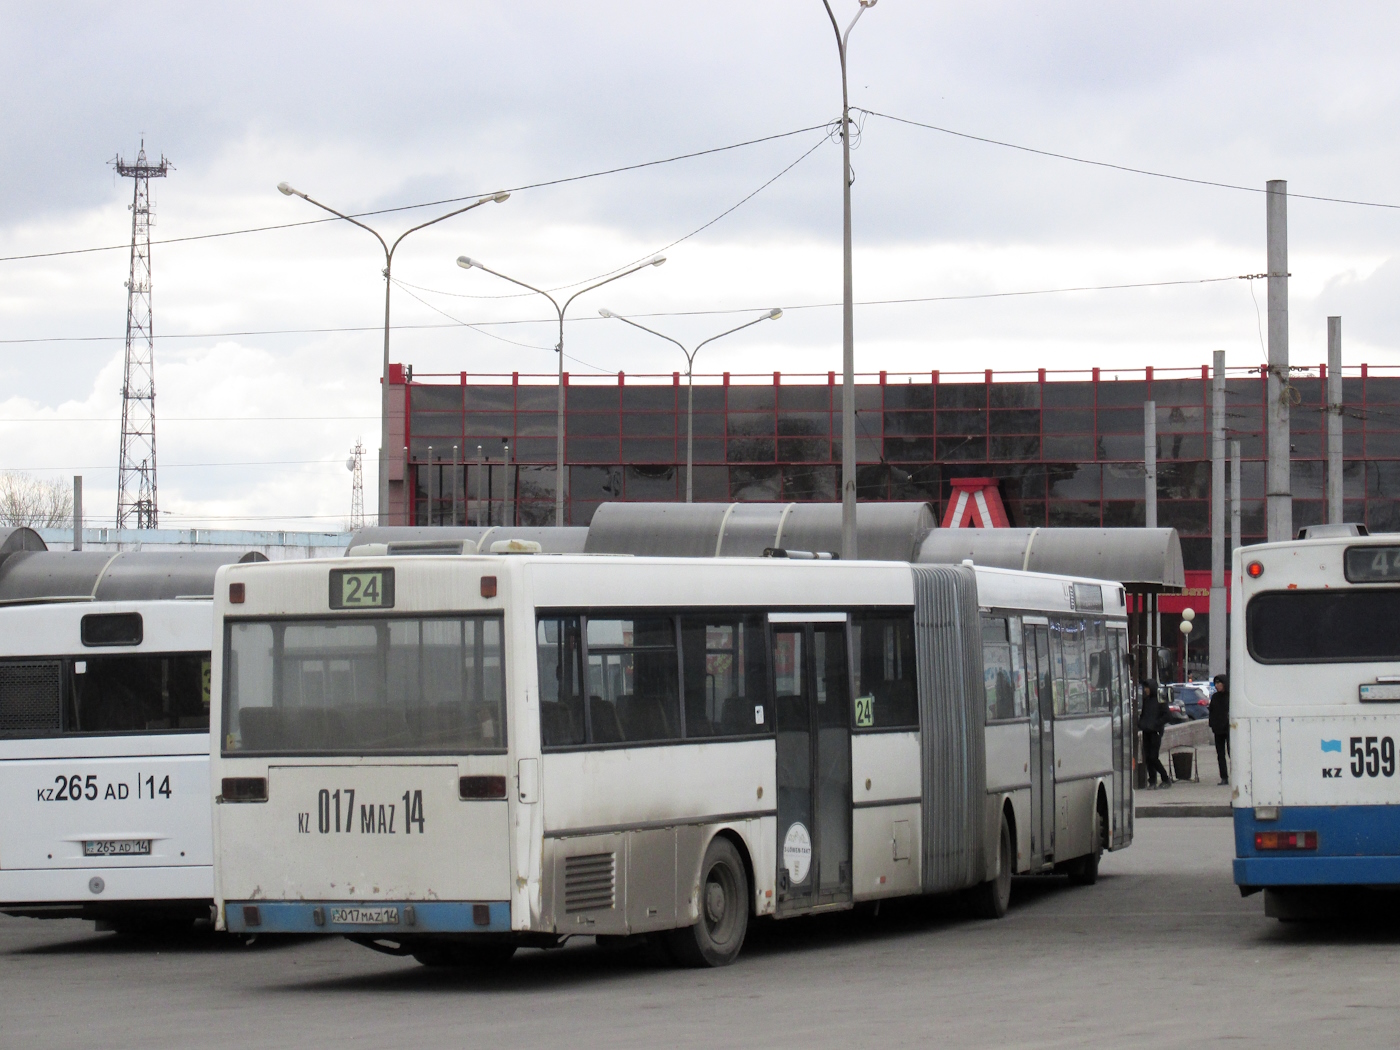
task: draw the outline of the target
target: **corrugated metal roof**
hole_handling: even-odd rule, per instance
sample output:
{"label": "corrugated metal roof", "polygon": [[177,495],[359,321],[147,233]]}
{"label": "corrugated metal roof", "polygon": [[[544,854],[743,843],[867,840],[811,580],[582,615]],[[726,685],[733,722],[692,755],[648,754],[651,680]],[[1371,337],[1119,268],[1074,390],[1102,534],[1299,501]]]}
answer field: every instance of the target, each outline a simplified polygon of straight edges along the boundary
{"label": "corrugated metal roof", "polygon": [[914,560],[921,563],[958,563],[968,558],[978,565],[1119,581],[1129,587],[1176,589],[1184,588],[1184,562],[1179,537],[1175,529],[1092,528],[1007,528],[1003,529],[936,529],[925,537]]}
{"label": "corrugated metal roof", "polygon": [[8,556],[0,565],[0,603],[63,601],[143,601],[212,596],[215,572],[223,565],[246,560],[266,560],[263,555],[232,552],[109,552],[26,550]]}
{"label": "corrugated metal roof", "polygon": [[[684,557],[760,557],[766,548],[839,552],[841,548],[841,505],[832,503],[698,503],[614,503],[602,503],[597,509],[588,530],[585,552]],[[923,537],[935,524],[929,504],[912,502],[872,502],[857,505],[858,552],[863,560],[912,561]]]}
{"label": "corrugated metal roof", "polygon": [[[841,506],[834,503],[644,503],[612,502],[599,505],[589,527],[372,527],[355,534],[349,549],[383,543],[393,552],[475,553],[495,540],[515,538],[538,541],[545,552],[684,557],[760,557],[767,548],[822,552],[841,550]],[[1177,530],[1077,528],[938,529],[929,504],[910,502],[873,502],[857,505],[860,559],[955,564],[971,558],[976,564],[1117,581],[1129,587],[1170,590],[1184,587],[1184,564]]]}
{"label": "corrugated metal roof", "polygon": [[471,554],[489,551],[492,543],[503,540],[516,539],[539,542],[544,553],[583,553],[588,527],[476,526],[387,526],[365,528],[355,533],[351,538],[346,554],[364,553],[356,549],[371,545],[385,545],[390,553],[452,553]]}

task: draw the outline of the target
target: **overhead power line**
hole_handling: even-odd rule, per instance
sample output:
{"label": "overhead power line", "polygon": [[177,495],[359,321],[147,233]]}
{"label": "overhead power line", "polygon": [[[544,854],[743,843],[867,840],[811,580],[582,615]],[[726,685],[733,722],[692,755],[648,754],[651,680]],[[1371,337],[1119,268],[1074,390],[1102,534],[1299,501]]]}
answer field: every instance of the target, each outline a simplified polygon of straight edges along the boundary
{"label": "overhead power line", "polygon": [[[799,135],[826,128],[828,124],[818,124],[790,131],[672,156],[576,175],[485,191],[491,193],[517,193],[533,189],[550,187],[687,160]],[[251,234],[342,221],[335,217],[308,220],[155,240],[151,244],[173,244]],[[481,197],[485,193],[472,193],[461,196],[386,208],[350,213],[351,217],[363,218],[455,203]],[[129,243],[85,248],[24,254],[0,257],[0,263],[129,249]]]}
{"label": "overhead power line", "polygon": [[[991,138],[867,109],[860,109],[859,112],[898,123],[935,131],[955,137],[1076,163],[1186,183],[1253,193],[1267,193],[1266,188],[1184,176],[1041,149]],[[1400,210],[1400,204],[1367,201],[1327,196],[1289,192],[1286,196],[1299,199],[1396,210]]]}
{"label": "overhead power line", "polygon": [[[1246,274],[1203,278],[989,292],[855,301],[856,306],[878,306],[1024,297],[1055,294],[1200,285],[1263,278],[1263,274]],[[251,330],[221,332],[159,334],[156,339],[211,339],[256,336],[343,333],[383,332],[383,325]],[[545,323],[556,324],[557,318],[538,317],[507,320],[468,322],[455,319],[447,322],[391,325],[391,330],[430,330],[468,327],[473,329]],[[658,311],[632,314],[628,316],[653,318],[737,314],[772,309],[771,303],[766,304],[699,310]],[[37,343],[119,341],[121,336],[73,336],[20,338],[0,340],[0,345]],[[839,301],[783,305],[784,311],[836,308],[842,305]],[[569,323],[601,321],[599,317],[585,316],[569,319]],[[431,289],[419,289],[434,294],[455,294]],[[445,317],[452,316],[429,306]],[[339,417],[304,417],[329,419]]]}

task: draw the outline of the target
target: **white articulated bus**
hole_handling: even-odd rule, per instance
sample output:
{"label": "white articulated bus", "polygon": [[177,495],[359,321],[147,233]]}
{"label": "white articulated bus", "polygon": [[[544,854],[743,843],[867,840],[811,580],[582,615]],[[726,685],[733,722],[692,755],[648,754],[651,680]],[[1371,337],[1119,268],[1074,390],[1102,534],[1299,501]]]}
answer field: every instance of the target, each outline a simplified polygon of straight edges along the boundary
{"label": "white articulated bus", "polygon": [[902,895],[967,890],[982,915],[1006,911],[1012,874],[1063,871],[1092,883],[1101,851],[1131,841],[1131,731],[1124,591],[1116,584],[972,567],[773,559],[704,560],[532,554],[520,556],[410,556],[227,567],[216,585],[214,812],[217,922],[238,933],[327,932],[434,965],[475,965],[506,958],[520,945],[554,946],[571,936],[656,934],[682,962],[721,965],[737,956],[751,916],[789,917]]}
{"label": "white articulated bus", "polygon": [[0,564],[0,913],[38,917],[85,917],[125,930],[159,922],[208,920],[213,897],[208,776],[212,593],[215,571],[238,555],[25,551],[7,555]]}
{"label": "white articulated bus", "polygon": [[1324,903],[1314,891],[1323,888],[1400,885],[1400,774],[1395,745],[1400,736],[1400,536],[1335,537],[1244,547],[1235,553],[1232,569],[1237,597],[1231,615],[1231,740],[1236,850],[1234,878],[1244,894],[1266,889],[1266,913],[1282,918],[1302,917]]}

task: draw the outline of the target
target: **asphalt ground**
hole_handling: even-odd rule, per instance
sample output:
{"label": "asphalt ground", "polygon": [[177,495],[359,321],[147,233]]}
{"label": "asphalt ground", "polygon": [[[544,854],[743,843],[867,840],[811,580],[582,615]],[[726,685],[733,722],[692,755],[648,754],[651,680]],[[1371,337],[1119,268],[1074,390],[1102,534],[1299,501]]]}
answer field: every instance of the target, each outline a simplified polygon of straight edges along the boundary
{"label": "asphalt ground", "polygon": [[741,960],[726,970],[677,970],[639,951],[599,947],[587,939],[555,951],[521,951],[503,972],[476,978],[381,955],[334,938],[259,939],[251,945],[210,934],[137,941],[95,932],[89,922],[0,918],[0,1047],[220,1048],[473,1047],[921,1047],[1194,1046],[1221,1041],[1243,1047],[1392,1047],[1400,1043],[1400,926],[1371,922],[1285,924],[1264,917],[1261,896],[1242,899],[1230,881],[1231,825],[1227,819],[1139,820],[1133,847],[1104,858],[1099,885],[1077,889],[1058,879],[1016,881],[1010,913],[1000,921],[970,919],[955,899],[928,899],[838,915],[753,926]]}

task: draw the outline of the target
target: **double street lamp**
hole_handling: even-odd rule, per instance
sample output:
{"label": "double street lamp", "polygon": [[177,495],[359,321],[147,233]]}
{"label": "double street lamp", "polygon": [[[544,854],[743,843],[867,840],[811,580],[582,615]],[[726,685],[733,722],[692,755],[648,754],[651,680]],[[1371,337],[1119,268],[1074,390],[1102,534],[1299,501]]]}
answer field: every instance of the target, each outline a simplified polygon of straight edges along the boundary
{"label": "double street lamp", "polygon": [[842,90],[841,133],[843,160],[843,327],[842,442],[842,557],[849,560],[858,557],[856,521],[856,462],[853,318],[852,238],[851,204],[850,123],[847,82],[847,46],[851,32],[865,10],[874,6],[877,0],[859,0],[859,9],[843,33],[840,29],[828,0],[823,1],[837,39],[840,63]]}
{"label": "double street lamp", "polygon": [[658,256],[583,288],[576,292],[561,304],[549,292],[489,268],[477,260],[461,255],[456,264],[465,269],[478,269],[544,297],[553,305],[558,317],[558,340],[556,348],[558,360],[555,505],[555,526],[564,525],[565,427],[565,399],[563,377],[564,320],[567,309],[574,300],[585,293],[647,268],[662,265],[666,260],[665,256]]}
{"label": "double street lamp", "polygon": [[382,272],[385,280],[384,334],[381,382],[381,437],[380,441],[377,522],[383,524],[388,508],[388,457],[392,448],[389,430],[389,395],[391,276],[393,255],[400,243],[412,233],[474,209],[488,202],[502,203],[511,197],[509,193],[503,192],[485,196],[471,203],[408,229],[389,245],[377,231],[349,215],[342,213],[282,181],[276,188],[284,195],[299,197],[311,204],[372,234],[380,244],[385,256],[385,266]]}
{"label": "double street lamp", "polygon": [[778,320],[782,315],[782,309],[774,308],[761,316],[704,340],[690,350],[677,340],[606,309],[600,309],[599,313],[603,318],[616,319],[676,345],[687,358],[687,437],[686,460],[686,502],[691,504],[693,492],[693,366],[695,357],[704,346],[766,320]]}

